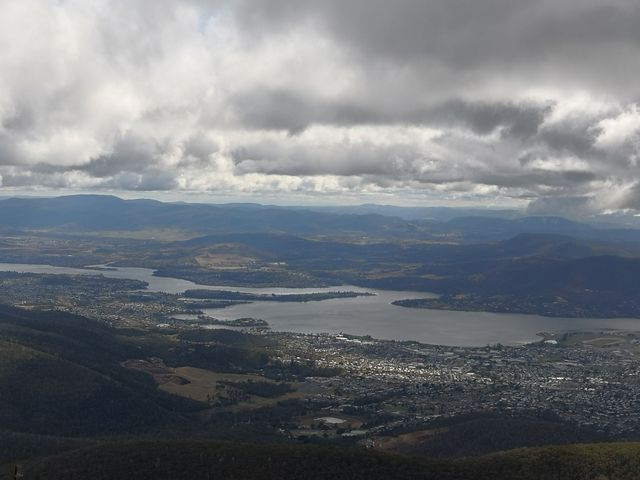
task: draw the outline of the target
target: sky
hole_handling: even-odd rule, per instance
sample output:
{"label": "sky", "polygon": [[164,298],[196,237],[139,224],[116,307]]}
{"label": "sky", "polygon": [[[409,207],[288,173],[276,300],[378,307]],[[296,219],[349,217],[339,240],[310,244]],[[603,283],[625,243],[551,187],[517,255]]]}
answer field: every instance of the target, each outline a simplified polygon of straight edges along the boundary
{"label": "sky", "polygon": [[519,206],[531,213],[575,216],[640,211],[640,3],[636,0],[152,0],[0,0],[0,195],[80,192],[120,192],[126,196],[184,199],[222,199],[295,203],[380,203],[416,205]]}

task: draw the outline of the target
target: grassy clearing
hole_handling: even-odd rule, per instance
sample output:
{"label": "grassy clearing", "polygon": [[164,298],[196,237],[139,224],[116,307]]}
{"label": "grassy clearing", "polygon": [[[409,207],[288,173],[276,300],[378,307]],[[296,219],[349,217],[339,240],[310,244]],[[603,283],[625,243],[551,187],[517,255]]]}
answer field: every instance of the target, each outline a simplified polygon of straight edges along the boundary
{"label": "grassy clearing", "polygon": [[446,432],[447,428],[441,428],[439,429],[434,429],[420,430],[412,432],[400,434],[392,437],[379,437],[375,438],[375,448],[384,451],[401,453],[414,448],[436,434]]}
{"label": "grassy clearing", "polygon": [[236,382],[259,381],[274,383],[270,380],[258,375],[220,373],[193,367],[180,367],[173,370],[176,376],[188,382],[183,384],[176,382],[168,382],[159,386],[160,389],[166,392],[203,402],[214,401],[223,398],[231,398],[231,390],[227,385],[223,385],[222,382]]}
{"label": "grassy clearing", "polygon": [[163,391],[184,397],[211,404],[217,401],[224,401],[230,399],[242,399],[228,408],[232,410],[243,410],[259,408],[274,405],[281,401],[304,397],[300,392],[292,391],[276,397],[268,398],[255,395],[240,396],[242,390],[233,388],[233,383],[258,382],[274,384],[278,383],[261,375],[220,373],[192,367],[180,367],[175,369],[175,375],[190,383],[169,382],[158,387]]}

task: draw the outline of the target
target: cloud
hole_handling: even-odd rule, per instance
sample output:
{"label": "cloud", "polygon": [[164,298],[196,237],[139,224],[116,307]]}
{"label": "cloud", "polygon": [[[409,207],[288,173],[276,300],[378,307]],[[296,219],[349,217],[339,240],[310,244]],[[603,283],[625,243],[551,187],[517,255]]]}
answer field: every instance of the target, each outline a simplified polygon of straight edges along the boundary
{"label": "cloud", "polygon": [[640,139],[640,111],[637,104],[632,104],[624,111],[613,117],[602,119],[596,126],[598,133],[595,144],[602,149],[614,151],[626,146],[631,147],[632,150],[636,150],[638,142]]}
{"label": "cloud", "polygon": [[551,211],[556,215],[571,218],[579,218],[592,213],[595,206],[591,204],[595,201],[592,197],[585,196],[583,197],[540,197],[532,201],[528,206],[526,212],[532,215],[540,215],[538,214],[548,215]]}
{"label": "cloud", "polygon": [[351,0],[347,1],[235,0],[131,0],[25,0],[0,3],[0,176],[4,189],[154,190],[188,194],[313,196],[319,201],[352,198],[418,203],[456,200],[497,204],[531,204],[529,212],[587,214],[618,209],[640,209],[637,199],[640,124],[639,101],[640,6],[634,0],[561,0],[557,2],[513,0]]}

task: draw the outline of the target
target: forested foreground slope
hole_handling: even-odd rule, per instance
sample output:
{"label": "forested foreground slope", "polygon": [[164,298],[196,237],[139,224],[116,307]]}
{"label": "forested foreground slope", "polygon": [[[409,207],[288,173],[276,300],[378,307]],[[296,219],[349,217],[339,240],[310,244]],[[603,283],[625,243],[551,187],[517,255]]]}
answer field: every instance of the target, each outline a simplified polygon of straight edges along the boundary
{"label": "forested foreground slope", "polygon": [[[95,446],[73,451],[60,455],[31,461],[23,466],[26,478],[37,480],[114,479],[124,480],[133,479],[175,480],[190,479],[296,480],[300,479],[365,480],[421,479],[428,480],[499,480],[503,479],[536,480],[554,479],[571,480],[607,479],[628,480],[640,478],[640,443],[630,443],[579,445],[522,449],[470,459],[446,461],[430,461],[378,453],[364,450],[292,446],[257,446],[187,441],[162,442],[158,441],[138,441]],[[10,478],[8,465],[0,478]]]}

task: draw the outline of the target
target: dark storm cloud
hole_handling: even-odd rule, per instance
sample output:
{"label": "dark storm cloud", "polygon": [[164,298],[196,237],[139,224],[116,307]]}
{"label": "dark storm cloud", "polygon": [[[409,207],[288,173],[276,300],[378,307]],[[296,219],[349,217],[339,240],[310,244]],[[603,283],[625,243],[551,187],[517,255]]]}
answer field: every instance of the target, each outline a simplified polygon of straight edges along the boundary
{"label": "dark storm cloud", "polygon": [[568,152],[580,156],[588,155],[589,151],[593,149],[597,137],[597,133],[593,128],[593,123],[586,123],[582,121],[571,119],[573,120],[543,128],[539,133],[539,139],[551,149],[560,152]]}
{"label": "dark storm cloud", "polygon": [[388,122],[392,120],[388,114],[353,104],[322,101],[284,90],[263,90],[240,94],[231,99],[231,107],[241,125],[249,128],[286,130],[293,134],[299,133],[313,124],[327,124],[343,126],[366,124],[376,124]]}
{"label": "dark storm cloud", "polygon": [[594,172],[582,170],[570,170],[568,171],[561,172],[561,176],[567,180],[571,182],[578,183],[584,183],[593,181],[598,178]]}
{"label": "dark storm cloud", "polygon": [[[334,35],[363,52],[376,56],[383,56],[394,62],[406,62],[430,56],[449,58],[456,63],[464,63],[476,57],[479,49],[489,50],[487,43],[492,43],[492,51],[500,42],[490,40],[494,38],[487,26],[499,27],[505,20],[515,18],[522,9],[522,2],[506,0],[475,1],[471,0],[441,2],[430,0],[402,0],[391,2],[380,0],[359,0],[347,1],[329,0],[322,2],[307,0],[292,2],[285,0],[268,0],[261,2],[241,1],[237,2],[241,10],[240,19],[257,32],[281,28],[304,19],[311,19],[318,22]],[[467,36],[474,30],[486,33],[471,44]],[[464,38],[454,35],[468,31]],[[469,19],[473,19],[471,30]]]}
{"label": "dark storm cloud", "polygon": [[102,155],[92,159],[85,165],[80,166],[77,168],[97,177],[105,177],[124,172],[139,173],[145,170],[148,166],[153,165],[157,154],[163,148],[152,140],[140,138],[129,132],[114,142],[113,151],[107,155]]}
{"label": "dark storm cloud", "polygon": [[463,125],[478,134],[489,134],[499,127],[504,127],[504,134],[517,137],[528,138],[535,135],[546,116],[552,109],[551,105],[519,104],[508,102],[470,102],[459,100],[453,100],[436,107],[425,116],[423,121],[438,124]]}
{"label": "dark storm cloud", "polygon": [[[239,20],[249,26],[252,32],[270,32],[275,29],[281,29],[306,19],[319,23],[331,34],[358,51],[370,57],[382,57],[393,63],[417,62],[432,58],[458,69],[482,67],[492,69],[504,64],[526,64],[536,60],[553,59],[565,49],[576,46],[583,50],[608,48],[614,44],[638,46],[640,37],[637,26],[640,22],[640,6],[633,0],[613,0],[606,3],[592,0],[567,0],[554,2],[519,0],[398,0],[391,2],[384,0],[327,0],[320,2],[312,0],[264,0],[259,2],[239,0],[235,3],[239,11]],[[592,54],[585,58],[564,58],[565,68],[570,69],[572,65],[591,62]],[[495,71],[496,75],[508,73]]]}
{"label": "dark storm cloud", "polygon": [[183,150],[183,161],[188,164],[195,162],[196,163],[202,165],[206,165],[211,155],[219,151],[219,145],[214,141],[201,132],[197,132],[184,141]]}
{"label": "dark storm cloud", "polygon": [[536,134],[545,117],[552,109],[552,105],[529,103],[453,100],[420,108],[414,105],[405,110],[397,108],[391,109],[378,108],[374,105],[366,106],[347,102],[331,102],[306,97],[292,92],[278,90],[252,92],[239,95],[231,99],[231,108],[242,126],[263,129],[285,130],[292,134],[299,133],[314,124],[324,124],[340,126],[395,124],[407,124],[431,126],[450,126],[466,128],[480,135],[487,135],[500,127],[504,128],[503,134],[528,139]]}

